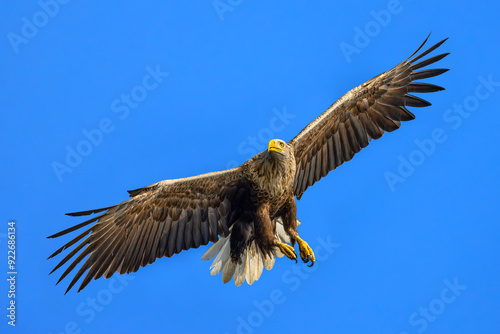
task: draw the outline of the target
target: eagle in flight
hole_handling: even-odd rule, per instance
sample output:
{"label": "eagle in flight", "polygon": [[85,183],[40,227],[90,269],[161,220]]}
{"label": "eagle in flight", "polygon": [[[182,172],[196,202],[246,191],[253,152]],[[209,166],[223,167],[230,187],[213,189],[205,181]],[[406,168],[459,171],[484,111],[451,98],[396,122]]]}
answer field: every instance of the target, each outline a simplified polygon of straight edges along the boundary
{"label": "eagle in flight", "polygon": [[353,89],[340,98],[289,142],[278,139],[271,140],[266,149],[236,168],[186,178],[166,180],[129,192],[131,198],[121,203],[104,208],[67,214],[73,216],[99,215],[48,237],[55,238],[85,228],[82,232],[52,254],[50,259],[70,247],[75,246],[56,266],[51,273],[70,261],[69,265],[59,279],[58,283],[77,267],[84,258],[88,257],[78,269],[67,289],[66,294],[86,272],[78,291],[79,293],[92,279],[109,278],[116,272],[120,274],[134,272],[162,257],[169,257],[182,251],[214,243],[203,256],[204,261],[214,258],[211,274],[216,275],[222,271],[222,279],[225,284],[233,278],[237,287],[245,281],[250,284],[259,279],[264,267],[269,270],[273,267],[276,257],[284,256],[297,261],[294,245],[298,244],[299,256],[306,263],[315,264],[314,250],[298,235],[297,227],[296,198],[300,199],[306,189],[343,163],[352,159],[355,154],[368,145],[371,139],[378,139],[386,132],[391,132],[399,128],[402,121],[414,120],[415,116],[405,107],[426,107],[431,103],[408,93],[424,93],[442,91],[443,87],[416,81],[443,74],[447,69],[421,69],[440,60],[450,53],[445,53],[421,60],[447,40],[443,40],[417,55],[427,41],[428,37],[417,50],[400,64]]}

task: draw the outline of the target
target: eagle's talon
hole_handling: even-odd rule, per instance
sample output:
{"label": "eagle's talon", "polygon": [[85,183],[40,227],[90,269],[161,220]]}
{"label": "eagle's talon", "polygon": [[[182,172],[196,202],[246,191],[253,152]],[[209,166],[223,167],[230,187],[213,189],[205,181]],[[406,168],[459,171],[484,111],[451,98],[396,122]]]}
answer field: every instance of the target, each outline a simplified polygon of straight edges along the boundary
{"label": "eagle's talon", "polygon": [[298,238],[298,235],[296,239],[299,247],[301,259],[302,259],[304,263],[311,262],[311,264],[307,266],[311,267],[313,266],[315,261],[315,257],[313,252],[310,246],[303,240],[299,237]]}
{"label": "eagle's talon", "polygon": [[282,253],[290,259],[295,261],[297,264],[297,255],[293,247],[285,243],[283,243],[276,241],[275,245],[277,246]]}

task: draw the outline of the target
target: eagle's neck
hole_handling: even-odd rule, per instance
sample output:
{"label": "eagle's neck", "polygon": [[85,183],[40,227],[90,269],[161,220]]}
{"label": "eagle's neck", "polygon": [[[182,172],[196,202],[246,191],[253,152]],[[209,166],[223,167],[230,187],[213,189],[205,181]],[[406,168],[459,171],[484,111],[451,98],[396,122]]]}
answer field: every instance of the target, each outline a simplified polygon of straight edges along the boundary
{"label": "eagle's neck", "polygon": [[295,160],[293,156],[284,158],[285,157],[269,153],[265,151],[256,156],[252,164],[250,164],[250,175],[253,182],[257,187],[259,191],[265,194],[271,198],[280,197],[288,193],[293,193],[293,186],[295,175]]}

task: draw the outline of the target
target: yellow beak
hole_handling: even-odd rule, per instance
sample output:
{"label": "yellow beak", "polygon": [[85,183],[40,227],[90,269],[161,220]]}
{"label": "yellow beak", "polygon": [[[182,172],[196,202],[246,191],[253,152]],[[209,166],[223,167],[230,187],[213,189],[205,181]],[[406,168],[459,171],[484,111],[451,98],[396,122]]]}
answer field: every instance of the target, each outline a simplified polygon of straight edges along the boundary
{"label": "yellow beak", "polygon": [[283,150],[279,145],[276,140],[271,140],[268,145],[268,151],[273,151],[282,152]]}

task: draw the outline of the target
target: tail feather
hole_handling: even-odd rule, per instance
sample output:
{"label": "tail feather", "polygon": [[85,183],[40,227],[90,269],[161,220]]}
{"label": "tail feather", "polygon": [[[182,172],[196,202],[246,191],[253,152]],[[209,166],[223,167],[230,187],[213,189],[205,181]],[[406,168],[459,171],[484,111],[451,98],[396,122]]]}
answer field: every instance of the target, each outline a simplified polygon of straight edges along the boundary
{"label": "tail feather", "polygon": [[241,262],[240,262],[236,264],[235,271],[233,275],[236,286],[238,286],[242,285],[246,278],[247,264],[247,260],[249,253],[247,249],[242,255]]}
{"label": "tail feather", "polygon": [[235,263],[229,259],[230,260],[226,260],[223,270],[222,277],[223,283],[226,283],[230,281],[233,276],[235,269]]}
{"label": "tail feather", "polygon": [[[230,234],[226,237],[222,237],[208,249],[202,257],[202,260],[210,260],[215,257],[210,267],[211,271],[211,275],[218,275],[222,270],[222,279],[225,284],[233,278],[236,285],[239,286],[243,284],[245,279],[250,286],[261,277],[264,268],[271,270],[274,265],[276,257],[283,257],[284,255],[277,249],[273,251],[270,255],[264,255],[254,240],[246,249],[241,258],[241,262],[235,263],[231,260],[230,251]],[[275,235],[280,242],[289,243],[291,242],[290,238],[284,229],[282,221],[279,218],[276,222],[276,231]],[[297,219],[297,225],[300,225],[300,221]]]}
{"label": "tail feather", "polygon": [[225,243],[226,239],[229,240],[229,236],[227,237],[222,237],[211,247],[207,250],[202,257],[202,260],[209,260],[211,259],[219,253],[220,254],[221,249],[229,243]]}
{"label": "tail feather", "polygon": [[[266,270],[270,270],[273,268],[275,261],[276,256],[272,256],[272,255],[270,256],[263,256],[263,262],[264,268],[268,269]],[[273,253],[276,254],[276,251]]]}
{"label": "tail feather", "polygon": [[250,256],[247,256],[248,268],[247,267],[248,270],[246,275],[246,279],[248,284],[251,285],[255,282],[256,278],[260,277],[263,268],[261,260],[261,255],[259,251],[257,251],[257,247],[255,243],[252,243],[250,249]]}
{"label": "tail feather", "polygon": [[[225,240],[222,240],[221,245],[223,245],[222,249],[221,250],[217,255],[210,268],[211,269],[211,275],[216,275],[220,273],[224,266],[227,261],[227,260],[222,261],[222,259],[229,259],[230,257],[230,244],[229,240],[226,243]],[[212,257],[207,259],[205,260],[210,260]],[[223,238],[225,239],[230,239],[228,238]]]}

